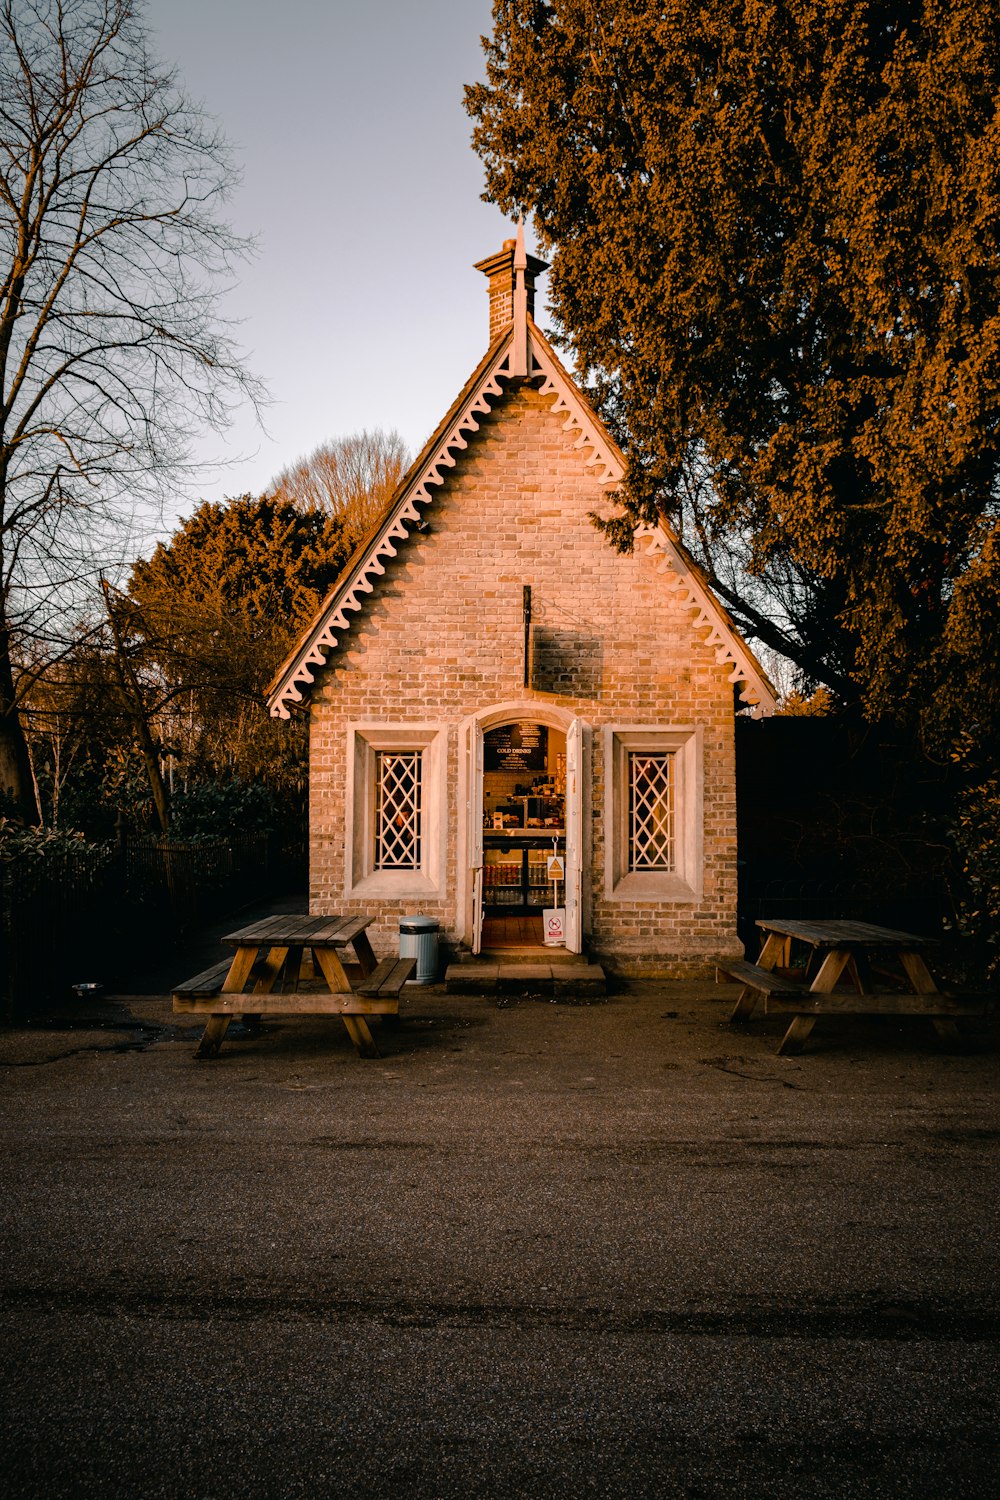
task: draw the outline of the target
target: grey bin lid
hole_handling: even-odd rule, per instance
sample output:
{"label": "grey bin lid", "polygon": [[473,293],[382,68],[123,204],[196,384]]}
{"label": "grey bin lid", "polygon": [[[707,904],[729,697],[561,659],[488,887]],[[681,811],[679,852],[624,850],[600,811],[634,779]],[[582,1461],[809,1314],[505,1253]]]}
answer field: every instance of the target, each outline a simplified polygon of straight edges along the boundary
{"label": "grey bin lid", "polygon": [[439,921],[419,915],[401,917],[399,925],[399,933],[405,935],[426,933],[439,930]]}

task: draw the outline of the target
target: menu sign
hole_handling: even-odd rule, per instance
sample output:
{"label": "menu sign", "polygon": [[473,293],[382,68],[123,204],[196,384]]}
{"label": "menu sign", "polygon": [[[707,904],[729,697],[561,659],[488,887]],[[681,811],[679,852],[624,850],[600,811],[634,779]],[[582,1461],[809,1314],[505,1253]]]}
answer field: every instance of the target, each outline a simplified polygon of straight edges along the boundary
{"label": "menu sign", "polygon": [[484,767],[486,771],[497,770],[524,772],[545,770],[547,757],[547,726],[529,722],[519,722],[501,726],[487,732],[484,738]]}

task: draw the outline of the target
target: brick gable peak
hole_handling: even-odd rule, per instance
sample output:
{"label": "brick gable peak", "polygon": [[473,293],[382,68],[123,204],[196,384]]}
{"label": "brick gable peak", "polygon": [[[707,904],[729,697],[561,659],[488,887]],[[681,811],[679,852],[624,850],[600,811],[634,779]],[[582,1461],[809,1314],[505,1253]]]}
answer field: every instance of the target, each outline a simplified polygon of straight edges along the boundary
{"label": "brick gable peak", "polygon": [[[378,587],[387,565],[422,527],[422,510],[434,503],[436,495],[484,419],[502,401],[507,391],[526,380],[552,401],[552,412],[563,419],[563,429],[574,437],[582,462],[610,492],[619,486],[625,474],[625,459],[592,407],[535,324],[522,301],[523,341],[518,337],[518,318],[511,319],[495,334],[483,358],[397,488],[382,519],[355,552],[316,615],[274,677],[267,698],[270,715],[286,720],[305,709],[318,676]],[[719,663],[731,666],[731,680],[740,686],[744,701],[763,712],[774,711],[775,694],[763,671],[677,539],[663,527],[643,528],[636,537],[660,555],[660,570],[669,575],[669,586],[680,591],[694,615],[692,627],[715,648]],[[512,247],[511,261],[524,258],[523,240]]]}

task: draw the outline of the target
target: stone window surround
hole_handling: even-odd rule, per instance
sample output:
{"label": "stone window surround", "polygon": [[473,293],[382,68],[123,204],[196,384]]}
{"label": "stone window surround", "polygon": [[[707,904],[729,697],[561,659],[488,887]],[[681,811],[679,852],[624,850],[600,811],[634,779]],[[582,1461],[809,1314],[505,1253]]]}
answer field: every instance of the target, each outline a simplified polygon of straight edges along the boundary
{"label": "stone window surround", "polygon": [[[605,862],[604,898],[610,901],[636,901],[694,903],[702,899],[704,876],[703,831],[704,816],[703,729],[690,725],[611,725],[604,728],[604,794]],[[675,871],[629,871],[629,751],[674,755]]]}
{"label": "stone window surround", "polygon": [[[399,898],[440,898],[443,894],[447,827],[446,805],[447,726],[440,724],[410,724],[359,722],[348,725],[346,840],[345,892],[350,899]],[[422,757],[421,864],[417,870],[378,870],[374,869],[376,752],[383,751],[404,751],[420,750]]]}

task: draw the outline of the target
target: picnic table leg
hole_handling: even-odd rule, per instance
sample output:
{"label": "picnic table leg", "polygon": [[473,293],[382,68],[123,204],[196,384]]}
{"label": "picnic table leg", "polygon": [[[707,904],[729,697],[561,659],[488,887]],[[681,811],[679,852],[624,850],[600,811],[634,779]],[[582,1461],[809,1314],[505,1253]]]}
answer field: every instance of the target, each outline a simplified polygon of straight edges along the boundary
{"label": "picnic table leg", "polygon": [[378,1058],[380,1054],[365,1018],[359,1015],[352,1015],[343,1014],[341,1018],[348,1033],[359,1055],[365,1058]]}
{"label": "picnic table leg", "polygon": [[[286,961],[290,966],[294,966],[295,954],[302,951],[283,947],[276,947],[270,949],[258,979],[253,988],[252,994],[266,994],[272,991]],[[261,1012],[247,1011],[241,1017],[244,1024],[253,1035],[259,1033],[261,1026]],[[294,975],[297,983],[297,968]]]}
{"label": "picnic table leg", "polygon": [[[844,971],[852,962],[851,950],[831,949],[826,954],[810,987],[809,993],[831,993]],[[778,1055],[791,1055],[801,1052],[814,1027],[817,1016],[801,1014],[794,1017],[777,1050]]]}
{"label": "picnic table leg", "polygon": [[746,984],[741,991],[730,1017],[730,1024],[736,1024],[749,1021],[753,1011],[760,997],[761,992]]}
{"label": "picnic table leg", "polygon": [[234,956],[227,976],[222,986],[222,993],[230,994],[242,992],[256,960],[259,951],[257,947],[238,948]]}
{"label": "picnic table leg", "polygon": [[[749,1020],[761,996],[761,992],[746,984],[741,991],[730,1017],[730,1024],[739,1024]],[[786,941],[782,935],[775,933],[770,933],[765,940],[757,962],[759,967],[770,972],[775,968],[785,949]]]}
{"label": "picnic table leg", "polygon": [[815,1024],[816,1017],[808,1015],[799,1015],[794,1017],[777,1050],[778,1055],[789,1055],[801,1052]]}
{"label": "picnic table leg", "polygon": [[266,959],[261,968],[260,975],[254,987],[253,993],[258,994],[270,993],[273,989],[278,977],[290,951],[288,946],[277,946],[269,949]]}
{"label": "picnic table leg", "polygon": [[844,970],[850,964],[852,956],[850,950],[840,949],[830,949],[826,954],[810,987],[811,993],[829,993],[834,990]]}
{"label": "picnic table leg", "polygon": [[208,1019],[201,1041],[195,1052],[195,1057],[202,1059],[214,1058],[218,1055],[222,1041],[229,1024],[230,1017],[225,1014],[211,1014]]}
{"label": "picnic table leg", "polygon": [[352,945],[361,968],[362,977],[366,977],[373,972],[377,965],[377,961],[366,931],[360,931],[353,940]]}
{"label": "picnic table leg", "polygon": [[916,993],[921,994],[932,994],[939,993],[938,987],[923,957],[919,952],[903,950],[899,954],[900,962]]}
{"label": "picnic table leg", "polygon": [[787,940],[782,934],[773,932],[768,934],[763,944],[757,962],[758,967],[771,971],[777,966],[780,959],[784,954]]}
{"label": "picnic table leg", "polygon": [[[902,950],[899,954],[900,962],[916,993],[921,994],[939,994],[939,988],[930,971],[922,954],[912,950]],[[929,1018],[940,1041],[955,1049],[962,1049],[962,1038],[954,1019],[946,1016],[933,1016]]]}
{"label": "picnic table leg", "polygon": [[331,948],[319,948],[313,950],[315,959],[318,963],[328,987],[331,993],[341,993],[350,992],[352,988],[337,952]]}
{"label": "picnic table leg", "polygon": [[[237,948],[220,992],[227,994],[241,993],[256,960],[258,950],[254,947]],[[204,1032],[195,1053],[197,1059],[208,1059],[217,1057],[231,1018],[228,1014],[214,1014],[209,1016]]]}
{"label": "picnic table leg", "polygon": [[[313,955],[318,963],[331,993],[344,993],[352,990],[338,954],[333,948],[316,948]],[[342,1014],[341,1018],[348,1034],[359,1055],[368,1058],[377,1058],[379,1053],[365,1018],[359,1015]]]}

